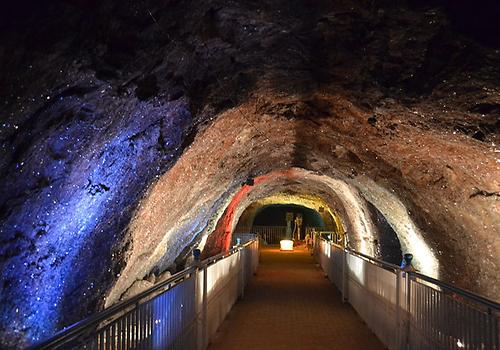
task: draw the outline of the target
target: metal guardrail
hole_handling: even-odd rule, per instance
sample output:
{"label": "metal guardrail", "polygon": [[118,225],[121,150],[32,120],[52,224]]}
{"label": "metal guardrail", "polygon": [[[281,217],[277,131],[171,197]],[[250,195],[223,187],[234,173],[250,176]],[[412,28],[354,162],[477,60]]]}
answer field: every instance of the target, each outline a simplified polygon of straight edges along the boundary
{"label": "metal guardrail", "polygon": [[[286,234],[287,226],[267,226],[255,225],[250,228],[246,231],[238,231],[242,234],[247,232],[251,232],[258,235],[269,244],[279,244],[281,240],[286,238]],[[306,226],[304,232],[300,235],[303,239],[307,233],[311,233],[312,230],[315,230],[316,233],[321,231],[324,228]],[[327,232],[335,234],[333,231],[329,231]]]}
{"label": "metal guardrail", "polygon": [[243,297],[244,289],[251,276],[256,270],[258,263],[258,240],[254,238],[245,244],[235,247],[228,252],[207,259],[198,264],[174,275],[170,278],[135,296],[100,312],[61,331],[51,338],[30,348],[34,350],[51,349],[84,349],[107,350],[142,349],[206,349],[211,338],[226,316],[238,297]]}
{"label": "metal guardrail", "polygon": [[351,304],[388,349],[460,349],[499,350],[500,304],[464,290],[415,272],[406,272],[396,266],[340,246],[317,237],[315,241],[314,253],[323,270],[342,293],[343,299]]}
{"label": "metal guardrail", "polygon": [[284,239],[286,237],[286,233],[287,227],[285,226],[253,226],[250,232],[257,234],[264,240],[269,244],[279,244],[280,240]]}

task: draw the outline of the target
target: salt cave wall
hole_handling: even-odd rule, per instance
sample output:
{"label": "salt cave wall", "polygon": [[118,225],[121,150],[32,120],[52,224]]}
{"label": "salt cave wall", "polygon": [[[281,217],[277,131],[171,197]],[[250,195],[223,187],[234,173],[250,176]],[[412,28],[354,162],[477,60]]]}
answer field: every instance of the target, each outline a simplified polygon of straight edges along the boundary
{"label": "salt cave wall", "polygon": [[87,1],[83,0],[33,1],[2,2],[0,13],[0,151],[0,274],[0,341],[5,348],[22,347],[118,299],[130,285],[153,271],[180,268],[193,245],[203,242],[247,179],[292,168],[344,181],[378,210],[397,229],[400,215],[409,217],[441,261],[443,279],[498,299],[499,232],[498,213],[499,174],[496,159],[500,97],[496,27],[488,25],[499,9],[488,0],[474,7],[455,1],[245,1]]}

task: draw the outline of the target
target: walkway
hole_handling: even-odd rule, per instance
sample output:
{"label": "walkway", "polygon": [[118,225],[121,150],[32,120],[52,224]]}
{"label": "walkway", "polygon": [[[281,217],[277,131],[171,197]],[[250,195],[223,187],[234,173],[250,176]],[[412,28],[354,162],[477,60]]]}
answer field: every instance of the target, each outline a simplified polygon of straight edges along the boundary
{"label": "walkway", "polygon": [[313,259],[305,249],[300,248],[292,252],[280,252],[278,247],[264,247],[261,251],[260,262],[257,274],[250,282],[245,294],[245,298],[235,305],[217,333],[209,349],[218,350],[293,349],[319,350],[324,349],[367,349],[374,350],[385,348],[367,327],[352,308],[347,304],[342,303],[340,294],[314,263]]}

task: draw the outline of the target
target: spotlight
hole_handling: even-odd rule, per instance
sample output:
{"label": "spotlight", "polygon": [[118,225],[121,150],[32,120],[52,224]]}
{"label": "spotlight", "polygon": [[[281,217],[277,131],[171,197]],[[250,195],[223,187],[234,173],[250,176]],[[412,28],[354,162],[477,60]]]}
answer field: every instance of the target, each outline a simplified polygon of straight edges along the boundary
{"label": "spotlight", "polygon": [[293,251],[293,241],[291,240],[285,239],[280,241],[280,250],[285,251]]}

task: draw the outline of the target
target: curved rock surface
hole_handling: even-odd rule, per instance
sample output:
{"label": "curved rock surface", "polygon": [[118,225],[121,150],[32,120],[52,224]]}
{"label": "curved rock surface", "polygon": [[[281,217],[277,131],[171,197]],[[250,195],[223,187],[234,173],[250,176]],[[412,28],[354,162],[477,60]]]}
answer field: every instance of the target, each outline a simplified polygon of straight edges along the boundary
{"label": "curved rock surface", "polygon": [[189,262],[190,252],[199,245],[207,256],[226,249],[239,218],[247,207],[266,198],[299,198],[325,204],[339,216],[354,249],[379,257],[379,237],[373,211],[397,234],[403,252],[412,251],[420,271],[500,301],[500,246],[498,141],[500,113],[500,55],[496,34],[487,19],[499,13],[499,6],[487,1],[475,8],[444,1],[239,1],[105,1],[65,0],[6,3],[0,23],[0,100],[2,107],[0,130],[0,289],[0,341],[5,348],[22,347],[51,335],[55,331],[117,301],[148,276],[177,271]]}

